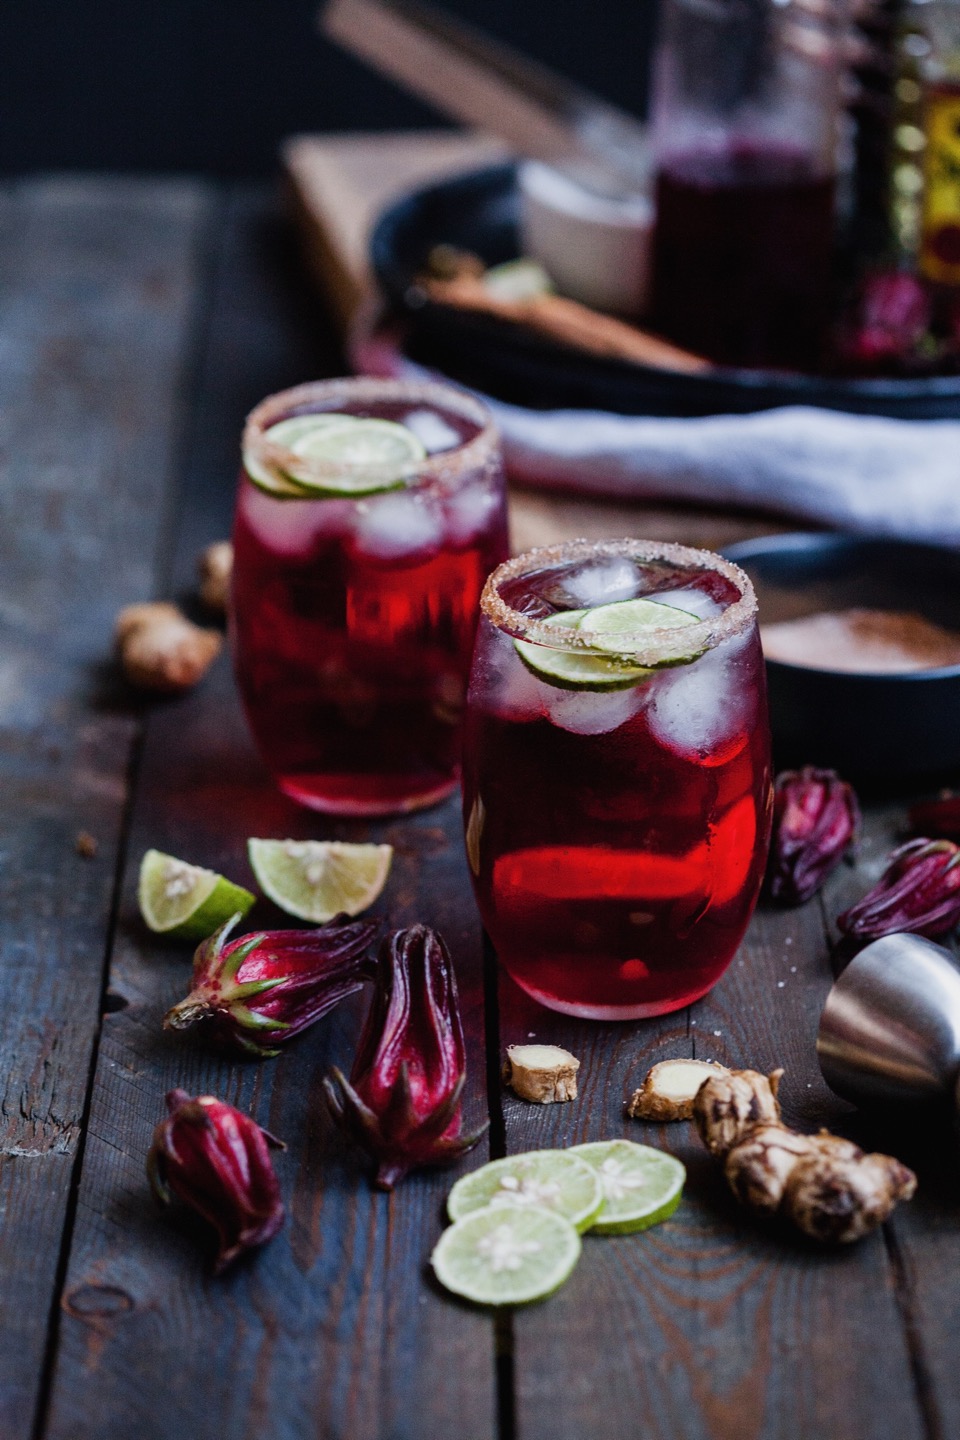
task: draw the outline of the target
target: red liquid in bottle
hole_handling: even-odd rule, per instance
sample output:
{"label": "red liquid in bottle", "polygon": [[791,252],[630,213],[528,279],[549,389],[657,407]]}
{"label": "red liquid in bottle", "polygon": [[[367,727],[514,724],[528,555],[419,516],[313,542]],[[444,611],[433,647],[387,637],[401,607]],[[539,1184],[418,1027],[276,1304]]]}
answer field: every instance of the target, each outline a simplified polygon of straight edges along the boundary
{"label": "red liquid in bottle", "polygon": [[[241,472],[234,533],[235,554],[232,603],[235,670],[250,726],[265,761],[286,794],[312,808],[343,814],[380,814],[419,808],[450,793],[458,779],[461,713],[481,589],[486,575],[507,553],[502,469],[495,448],[484,464],[462,470],[449,484],[418,484],[357,500],[334,498],[287,499],[264,494]],[[411,401],[344,404],[341,396],[330,410],[410,424],[431,453],[454,452],[478,436],[481,428],[460,414]]]}
{"label": "red liquid in bottle", "polygon": [[822,358],[831,298],[834,210],[834,180],[816,172],[808,157],[785,150],[766,150],[744,147],[722,155],[684,154],[666,157],[658,179],[654,257],[654,324],[665,336],[716,362],[732,366],[815,369]]}
{"label": "red liquid in bottle", "polygon": [[[729,965],[757,900],[769,838],[770,762],[763,661],[755,621],[688,664],[657,671],[632,689],[603,692],[559,689],[527,670],[508,636],[483,616],[478,636],[468,701],[464,754],[464,810],[468,851],[479,909],[502,964],[526,992],[550,1008],[595,1019],[637,1018],[674,1010],[704,995]],[[623,578],[615,600],[644,594],[706,618],[738,597],[732,583],[716,573],[680,576],[668,566],[628,566],[607,560],[614,585],[618,565]],[[567,568],[525,574],[502,588],[504,601],[530,616],[573,607],[604,581]]]}

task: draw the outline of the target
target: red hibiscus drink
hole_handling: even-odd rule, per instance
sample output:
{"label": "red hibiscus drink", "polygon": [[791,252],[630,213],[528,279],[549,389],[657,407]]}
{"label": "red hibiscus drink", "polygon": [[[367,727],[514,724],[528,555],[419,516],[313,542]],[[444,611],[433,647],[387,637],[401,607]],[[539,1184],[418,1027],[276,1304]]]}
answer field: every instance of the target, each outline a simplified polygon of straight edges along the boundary
{"label": "red hibiscus drink", "polygon": [[257,747],[282,790],[308,807],[339,814],[370,815],[413,810],[442,799],[457,784],[462,706],[483,578],[507,554],[503,474],[497,434],[487,411],[470,397],[442,385],[350,379],[307,384],[266,399],[248,418],[235,522],[232,631],[236,675]]}
{"label": "red hibiscus drink", "polygon": [[717,556],[679,546],[628,540],[598,544],[581,541],[535,551],[500,566],[485,587],[467,705],[464,769],[464,808],[467,849],[481,915],[502,963],[524,990],[549,1008],[594,1019],[626,1019],[660,1014],[688,1004],[709,991],[731,961],[756,903],[769,841],[771,785],[764,669],[751,582],[737,567]]}

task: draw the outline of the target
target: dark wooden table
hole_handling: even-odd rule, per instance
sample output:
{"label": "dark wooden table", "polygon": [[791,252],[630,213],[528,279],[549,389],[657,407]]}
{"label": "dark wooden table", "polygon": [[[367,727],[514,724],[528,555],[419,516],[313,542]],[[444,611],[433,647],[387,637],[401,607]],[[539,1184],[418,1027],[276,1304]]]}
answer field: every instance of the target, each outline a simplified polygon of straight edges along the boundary
{"label": "dark wooden table", "polygon": [[[487,964],[467,882],[455,804],[388,825],[328,824],[277,795],[250,747],[225,659],[196,693],[173,703],[141,704],[120,684],[109,658],[112,621],[121,604],[151,596],[190,595],[198,547],[228,532],[241,417],[262,394],[341,367],[332,330],[305,282],[271,196],[188,181],[83,178],[18,181],[0,190],[0,920],[0,1437],[4,1440],[449,1440],[600,1440],[650,1436],[660,1440],[928,1440],[960,1434],[960,1217],[954,1143],[944,1121],[922,1128],[850,1115],[821,1084],[812,1039],[831,975],[829,918],[873,876],[904,819],[900,802],[872,808],[859,869],[843,871],[822,899],[795,913],[760,912],[727,976],[704,1002],[656,1023],[610,1026],[573,1023],[531,1006]],[[426,1271],[450,1175],[421,1173],[389,1197],[370,1190],[365,1163],[332,1129],[320,1083],[331,1062],[348,1066],[362,1005],[348,1003],[273,1062],[234,1065],[160,1030],[161,1013],[184,992],[190,954],[146,934],[135,912],[136,867],[149,845],[245,879],[247,835],[389,838],[398,854],[382,908],[393,925],[427,920],[447,935],[460,976],[470,1053],[468,1120],[490,1116],[489,1154],[626,1134],[671,1149],[689,1165],[687,1196],[675,1218],[644,1236],[590,1241],[572,1281],[546,1305],[498,1317],[451,1302]],[[649,1128],[624,1119],[624,1101],[652,1061],[677,1054],[785,1069],[788,1119],[809,1128],[826,1122],[902,1155],[920,1170],[921,1192],[882,1232],[843,1252],[823,1254],[756,1226],[735,1207],[686,1126]],[[151,1133],[172,1085],[228,1098],[289,1142],[277,1165],[290,1220],[272,1245],[219,1280],[210,1276],[202,1231],[155,1208],[143,1170]],[[764,520],[593,506],[519,496],[513,509],[518,541],[629,530],[712,544],[770,527]],[[566,1044],[582,1058],[581,1098],[573,1105],[530,1107],[501,1092],[497,1064],[504,1044],[530,1035]],[[97,837],[95,859],[76,852],[80,829]],[[277,923],[264,905],[252,918]]]}

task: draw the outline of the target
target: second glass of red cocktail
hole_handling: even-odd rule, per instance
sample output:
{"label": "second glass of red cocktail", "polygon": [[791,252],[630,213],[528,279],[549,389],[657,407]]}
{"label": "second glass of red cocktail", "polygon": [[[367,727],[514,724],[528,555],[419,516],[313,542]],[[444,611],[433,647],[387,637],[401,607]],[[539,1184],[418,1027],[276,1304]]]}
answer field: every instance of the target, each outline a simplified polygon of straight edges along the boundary
{"label": "second glass of red cocktail", "polygon": [[410,811],[443,798],[457,785],[462,707],[483,579],[507,555],[503,472],[497,433],[484,406],[448,386],[362,379],[310,383],[270,397],[253,411],[247,423],[235,521],[232,626],[235,669],[248,718],[262,756],[284,792],[311,808],[349,816]]}
{"label": "second glass of red cocktail", "polygon": [[756,903],[767,851],[770,821],[770,749],[763,664],[751,581],[735,566],[710,552],[630,540],[600,544],[581,541],[531,552],[499,567],[485,587],[467,705],[464,762],[464,809],[467,850],[482,918],[503,965],[526,991],[549,1008],[590,1018],[625,1019],[667,1013],[701,997],[728,967]]}

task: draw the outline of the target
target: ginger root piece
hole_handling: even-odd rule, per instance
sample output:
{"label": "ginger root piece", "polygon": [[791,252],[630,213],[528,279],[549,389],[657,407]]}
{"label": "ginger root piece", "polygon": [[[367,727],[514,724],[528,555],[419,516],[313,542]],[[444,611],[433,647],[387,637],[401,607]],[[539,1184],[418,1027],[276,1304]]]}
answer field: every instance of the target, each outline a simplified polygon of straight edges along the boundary
{"label": "ginger root piece", "polygon": [[728,1152],[724,1165],[724,1173],[732,1191],[741,1203],[760,1212],[773,1213],[779,1209],[788,1180],[798,1161],[810,1153],[810,1137],[795,1132],[778,1123],[757,1125]]}
{"label": "ginger root piece", "polygon": [[730,1074],[727,1068],[717,1063],[684,1058],[678,1058],[658,1062],[649,1070],[640,1089],[635,1090],[627,1107],[629,1117],[661,1122],[668,1122],[692,1118],[694,1099],[704,1081],[713,1076]]}
{"label": "ginger root piece", "polygon": [[233,564],[233,545],[228,541],[219,541],[207,546],[198,557],[198,571],[200,582],[200,597],[205,606],[218,613],[225,614],[228,606]]}
{"label": "ginger root piece", "polygon": [[545,1104],[574,1100],[577,1096],[577,1073],[581,1062],[567,1050],[554,1046],[530,1044],[507,1047],[507,1062],[505,1068],[505,1079],[518,1096],[529,1101]]}
{"label": "ginger root piece", "polygon": [[845,1244],[857,1240],[884,1221],[899,1201],[911,1198],[916,1188],[916,1176],[895,1158],[880,1154],[866,1154],[852,1142],[823,1130],[815,1136],[797,1133],[781,1123],[776,1091],[782,1069],[767,1077],[753,1071],[737,1071],[705,1081],[694,1102],[694,1122],[706,1146],[724,1162],[725,1177],[738,1200],[749,1208],[766,1215],[777,1213],[815,1240]]}
{"label": "ginger root piece", "polygon": [[885,1221],[899,1201],[911,1199],[916,1189],[916,1178],[913,1172],[893,1157],[877,1153],[865,1153],[853,1145],[853,1155],[842,1154],[839,1149],[823,1143],[837,1138],[824,1134],[816,1138],[809,1153],[798,1161],[788,1178],[782,1206],[783,1212],[798,1228],[816,1240],[837,1243],[852,1243]]}
{"label": "ginger root piece", "polygon": [[130,682],[141,688],[168,693],[176,693],[190,688],[200,680],[222,648],[223,638],[219,631],[203,629],[191,623],[174,605],[161,602],[149,602],[125,607],[116,618],[115,637],[123,669]]}
{"label": "ginger root piece", "polygon": [[701,1138],[712,1154],[721,1158],[754,1126],[764,1123],[780,1123],[780,1109],[776,1096],[783,1069],[777,1069],[768,1077],[753,1070],[734,1070],[707,1079],[698,1091],[693,1103],[693,1118]]}

